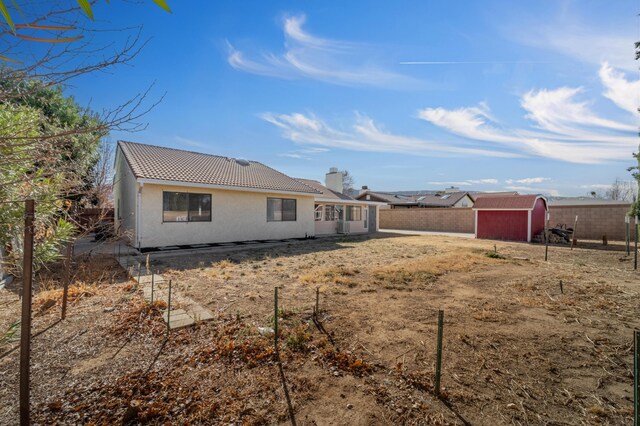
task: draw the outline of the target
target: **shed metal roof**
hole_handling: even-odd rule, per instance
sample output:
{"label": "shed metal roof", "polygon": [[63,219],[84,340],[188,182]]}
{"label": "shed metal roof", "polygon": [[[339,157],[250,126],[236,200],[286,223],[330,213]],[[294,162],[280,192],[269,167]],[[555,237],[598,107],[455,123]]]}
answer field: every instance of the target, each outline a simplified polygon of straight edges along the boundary
{"label": "shed metal roof", "polygon": [[495,197],[487,196],[479,197],[475,202],[473,208],[475,210],[531,210],[533,209],[538,198],[543,199],[546,205],[546,199],[540,195],[515,195],[507,196],[503,195],[501,196],[493,196]]}

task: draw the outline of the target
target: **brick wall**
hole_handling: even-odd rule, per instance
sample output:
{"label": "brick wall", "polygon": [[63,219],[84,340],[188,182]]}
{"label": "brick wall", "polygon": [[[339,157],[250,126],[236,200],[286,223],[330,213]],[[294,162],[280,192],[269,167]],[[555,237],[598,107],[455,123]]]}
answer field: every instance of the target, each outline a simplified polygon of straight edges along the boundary
{"label": "brick wall", "polygon": [[411,209],[381,209],[379,214],[380,224],[380,228],[389,229],[432,231],[449,232],[474,233],[475,214],[471,208],[413,208]]}
{"label": "brick wall", "polygon": [[[601,205],[579,206],[555,206],[551,205],[549,210],[550,212],[550,224],[552,227],[558,224],[565,224],[569,227],[573,227],[576,215],[578,215],[578,222],[576,232],[576,238],[581,239],[601,239],[605,234],[609,240],[625,240],[625,227],[624,218],[626,214],[630,209],[630,205]],[[632,239],[633,237],[633,219],[630,227]]]}
{"label": "brick wall", "polygon": [[[625,229],[624,218],[629,209],[629,205],[593,205],[571,206],[552,206],[550,208],[550,225],[565,224],[569,227],[573,226],[576,214],[579,218],[576,235],[577,239],[601,239],[604,234],[610,240],[625,240]],[[474,233],[475,215],[473,210],[469,208],[447,208],[435,209],[380,209],[380,229],[393,229],[427,231]],[[633,223],[630,228],[633,239]]]}

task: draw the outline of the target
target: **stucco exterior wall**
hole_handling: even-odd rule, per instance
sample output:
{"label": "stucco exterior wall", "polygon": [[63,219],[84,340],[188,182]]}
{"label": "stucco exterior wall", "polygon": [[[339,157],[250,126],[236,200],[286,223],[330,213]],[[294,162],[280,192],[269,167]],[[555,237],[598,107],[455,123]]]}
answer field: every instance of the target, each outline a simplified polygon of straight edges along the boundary
{"label": "stucco exterior wall", "polygon": [[135,231],[136,217],[136,201],[137,185],[136,180],[126,160],[120,151],[117,147],[113,187],[114,199],[114,225],[118,233],[133,243],[136,241]]}
{"label": "stucco exterior wall", "polygon": [[327,221],[321,220],[323,221],[315,221],[315,235],[323,235],[336,234],[337,230],[338,222],[336,221]]}
{"label": "stucco exterior wall", "polygon": [[[315,235],[314,216],[314,196],[288,195],[241,191],[150,184],[146,184],[142,187],[140,210],[140,248],[163,246],[274,239],[298,238]],[[212,196],[211,222],[163,222],[163,191],[176,192],[206,193]],[[267,197],[292,198],[297,199],[297,210],[296,221],[280,222],[267,222]]]}

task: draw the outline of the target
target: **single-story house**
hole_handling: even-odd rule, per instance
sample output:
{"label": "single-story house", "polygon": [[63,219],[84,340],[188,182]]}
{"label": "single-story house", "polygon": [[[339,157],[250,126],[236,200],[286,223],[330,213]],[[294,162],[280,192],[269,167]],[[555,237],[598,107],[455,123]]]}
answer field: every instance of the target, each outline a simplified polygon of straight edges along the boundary
{"label": "single-story house", "polygon": [[533,237],[544,230],[546,215],[548,207],[546,198],[541,195],[515,195],[507,196],[503,195],[494,197],[486,196],[478,198],[473,207],[475,214],[475,238],[515,241],[531,241]]}
{"label": "single-story house", "polygon": [[[323,199],[323,192],[258,162],[130,142],[119,141],[116,149],[114,183],[114,222],[117,232],[128,239],[136,248],[147,248],[247,241],[278,240],[316,236],[316,199]],[[366,228],[357,228],[363,232],[377,232],[377,219],[375,223],[368,222]],[[376,210],[376,205],[367,206]]]}

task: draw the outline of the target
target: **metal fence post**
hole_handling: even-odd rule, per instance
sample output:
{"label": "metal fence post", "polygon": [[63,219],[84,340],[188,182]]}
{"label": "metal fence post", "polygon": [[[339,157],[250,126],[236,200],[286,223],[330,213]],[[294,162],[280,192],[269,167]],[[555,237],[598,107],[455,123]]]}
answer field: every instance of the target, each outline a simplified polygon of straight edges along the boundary
{"label": "metal fence post", "polygon": [[21,426],[26,426],[30,425],[30,363],[32,296],[33,262],[34,226],[35,206],[34,200],[30,199],[25,202],[25,220],[23,258],[23,279],[22,298],[21,331],[20,362],[20,422]]}
{"label": "metal fence post", "polygon": [[274,344],[276,353],[278,353],[278,287],[275,287],[274,290]]}
{"label": "metal fence post", "polygon": [[173,281],[169,280],[169,287],[167,313],[167,336],[168,336],[170,329],[170,325],[171,305],[171,298],[172,282]]}
{"label": "metal fence post", "polygon": [[629,216],[625,216],[625,221],[626,235],[625,237],[626,253],[628,257],[630,254],[630,218]]}
{"label": "metal fence post", "polygon": [[441,373],[442,353],[442,341],[443,337],[444,315],[444,311],[439,309],[438,316],[438,321],[437,344],[436,369],[435,386],[435,393],[438,397],[440,394]]}
{"label": "metal fence post", "polygon": [[634,230],[635,235],[634,240],[634,270],[637,270],[638,258],[638,218],[636,215],[635,222]]}
{"label": "metal fence post", "polygon": [[634,426],[640,426],[640,413],[639,388],[638,390],[639,385],[640,361],[639,362],[640,350],[640,330],[634,330],[634,369],[633,373],[634,379]]}

